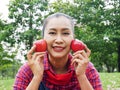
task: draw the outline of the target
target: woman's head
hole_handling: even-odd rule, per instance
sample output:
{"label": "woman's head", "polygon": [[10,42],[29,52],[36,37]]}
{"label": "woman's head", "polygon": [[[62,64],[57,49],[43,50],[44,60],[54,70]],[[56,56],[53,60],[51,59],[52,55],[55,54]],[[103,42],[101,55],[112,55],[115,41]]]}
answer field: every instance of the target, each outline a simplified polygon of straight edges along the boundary
{"label": "woman's head", "polygon": [[47,24],[48,24],[50,19],[55,18],[64,17],[68,19],[70,21],[71,25],[71,29],[74,35],[74,23],[73,18],[66,14],[62,13],[55,13],[47,17],[44,21],[42,31],[42,37],[44,37],[44,33],[46,29]]}
{"label": "woman's head", "polygon": [[70,52],[70,48],[71,42],[74,38],[74,24],[71,17],[65,14],[61,13],[57,13],[53,14],[47,17],[44,23],[43,30],[43,38],[46,40],[47,44],[47,50],[49,54],[50,57],[57,58],[65,58],[68,54]]}

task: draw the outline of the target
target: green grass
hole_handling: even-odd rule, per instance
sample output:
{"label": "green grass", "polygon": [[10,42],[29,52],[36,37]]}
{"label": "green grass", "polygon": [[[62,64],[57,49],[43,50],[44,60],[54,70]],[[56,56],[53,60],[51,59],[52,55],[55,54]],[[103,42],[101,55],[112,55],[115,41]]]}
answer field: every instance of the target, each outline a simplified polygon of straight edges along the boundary
{"label": "green grass", "polygon": [[[100,73],[101,80],[103,85],[103,89],[106,90],[107,90],[107,87],[118,88],[120,88],[120,73]],[[4,80],[0,80],[0,90],[12,90],[13,82],[14,84],[14,79],[2,79]]]}
{"label": "green grass", "polygon": [[0,90],[14,90],[12,88],[14,80],[15,79],[2,79],[4,80],[0,80]]}
{"label": "green grass", "polygon": [[115,88],[120,88],[120,73],[100,73],[101,80],[103,85],[104,90],[107,90],[108,87]]}

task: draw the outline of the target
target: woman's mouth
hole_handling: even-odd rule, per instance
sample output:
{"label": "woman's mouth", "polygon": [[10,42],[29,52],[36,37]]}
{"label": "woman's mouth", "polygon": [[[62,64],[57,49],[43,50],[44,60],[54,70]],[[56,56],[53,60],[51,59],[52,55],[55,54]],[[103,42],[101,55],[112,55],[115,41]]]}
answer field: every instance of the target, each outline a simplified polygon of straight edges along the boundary
{"label": "woman's mouth", "polygon": [[61,52],[65,49],[64,48],[60,46],[57,46],[53,47],[53,50],[56,52]]}

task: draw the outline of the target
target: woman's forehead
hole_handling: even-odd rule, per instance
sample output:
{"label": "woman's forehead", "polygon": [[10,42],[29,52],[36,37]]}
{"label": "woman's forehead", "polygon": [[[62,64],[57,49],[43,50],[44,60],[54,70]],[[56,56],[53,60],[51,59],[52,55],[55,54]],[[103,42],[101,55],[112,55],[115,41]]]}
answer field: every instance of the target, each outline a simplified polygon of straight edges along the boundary
{"label": "woman's forehead", "polygon": [[66,27],[64,26],[68,27],[72,27],[71,24],[70,20],[65,17],[56,17],[49,19],[49,20],[47,24],[47,26],[63,26]]}

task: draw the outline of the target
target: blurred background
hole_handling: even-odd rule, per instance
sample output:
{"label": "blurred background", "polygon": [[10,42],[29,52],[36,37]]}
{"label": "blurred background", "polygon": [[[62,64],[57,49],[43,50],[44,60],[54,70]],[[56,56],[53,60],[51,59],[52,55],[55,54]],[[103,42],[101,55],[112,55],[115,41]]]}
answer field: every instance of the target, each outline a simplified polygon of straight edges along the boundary
{"label": "blurred background", "polygon": [[75,22],[75,37],[83,41],[91,49],[92,53],[90,57],[91,61],[99,72],[103,83],[104,90],[106,90],[110,88],[119,88],[120,86],[120,32],[120,0],[4,0],[0,0],[0,90],[10,90],[12,89],[12,85],[14,81],[15,76],[20,66],[26,62],[26,54],[27,52],[31,47],[34,41],[35,41],[42,38],[41,36],[41,32],[44,18],[45,18],[50,14],[57,12],[61,12],[69,15],[72,16]]}

